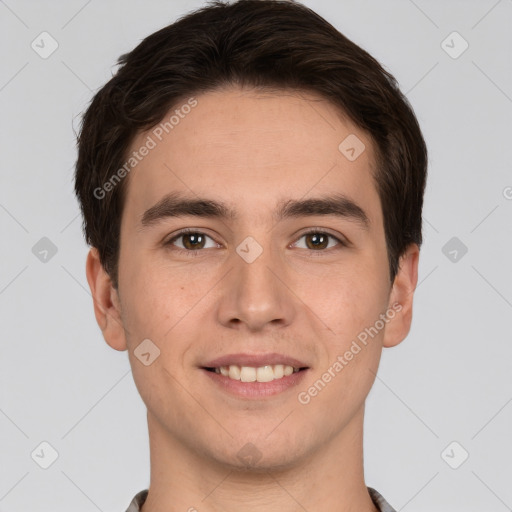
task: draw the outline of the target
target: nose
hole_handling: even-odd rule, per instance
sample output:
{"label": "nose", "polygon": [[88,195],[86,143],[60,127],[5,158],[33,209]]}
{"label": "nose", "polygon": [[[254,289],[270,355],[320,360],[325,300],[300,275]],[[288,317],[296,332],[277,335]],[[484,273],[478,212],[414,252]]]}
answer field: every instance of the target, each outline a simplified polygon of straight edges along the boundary
{"label": "nose", "polygon": [[270,327],[281,328],[290,324],[296,315],[296,298],[286,278],[286,270],[280,257],[267,249],[263,249],[262,253],[252,261],[241,256],[237,251],[232,254],[232,269],[222,281],[221,297],[218,308],[218,318],[220,323],[229,328],[244,329],[253,332],[264,330]]}

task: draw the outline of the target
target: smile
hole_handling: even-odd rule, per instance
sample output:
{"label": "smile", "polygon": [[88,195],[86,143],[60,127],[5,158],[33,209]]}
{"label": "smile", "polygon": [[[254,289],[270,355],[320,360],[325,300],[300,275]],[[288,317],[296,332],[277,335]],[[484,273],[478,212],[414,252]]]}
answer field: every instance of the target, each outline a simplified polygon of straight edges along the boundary
{"label": "smile", "polygon": [[266,399],[292,389],[300,384],[310,372],[311,368],[309,362],[284,354],[266,352],[261,354],[239,353],[226,354],[203,362],[199,366],[203,373],[214,385],[216,389],[235,397],[245,399]]}
{"label": "smile", "polygon": [[207,369],[223,376],[236,381],[247,382],[259,382],[263,383],[284,378],[300,371],[300,368],[294,368],[293,366],[281,364],[277,364],[273,365],[266,365],[258,367],[231,365]]}

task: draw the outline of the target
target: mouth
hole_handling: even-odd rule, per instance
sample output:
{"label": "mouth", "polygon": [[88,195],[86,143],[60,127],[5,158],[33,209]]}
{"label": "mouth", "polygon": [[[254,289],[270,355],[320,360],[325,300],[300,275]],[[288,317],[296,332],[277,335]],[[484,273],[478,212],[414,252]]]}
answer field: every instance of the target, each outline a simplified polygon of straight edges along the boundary
{"label": "mouth", "polygon": [[307,367],[294,367],[290,365],[279,364],[267,365],[257,367],[247,366],[231,365],[216,367],[204,367],[203,369],[223,376],[235,381],[244,382],[257,382],[264,383],[282,379],[291,375],[307,369]]}
{"label": "mouth", "polygon": [[237,397],[247,399],[261,399],[281,393],[299,384],[310,369],[303,361],[280,354],[268,353],[259,355],[249,354],[233,354],[221,357],[208,362],[204,365],[199,367],[215,386],[222,391]]}

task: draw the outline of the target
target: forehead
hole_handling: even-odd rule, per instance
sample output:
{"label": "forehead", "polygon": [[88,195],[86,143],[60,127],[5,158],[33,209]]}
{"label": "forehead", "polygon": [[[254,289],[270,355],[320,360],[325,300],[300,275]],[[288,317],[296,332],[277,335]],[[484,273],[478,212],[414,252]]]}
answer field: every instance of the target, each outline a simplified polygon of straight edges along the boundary
{"label": "forehead", "polygon": [[233,205],[233,210],[250,210],[252,218],[270,215],[273,205],[287,198],[301,198],[337,192],[345,194],[358,203],[364,203],[370,217],[379,217],[380,204],[372,174],[375,159],[373,145],[369,136],[350,121],[331,102],[310,93],[281,91],[270,92],[241,89],[233,87],[205,93],[177,103],[158,125],[137,136],[131,145],[130,154],[145,146],[150,147],[130,171],[125,210],[134,222],[140,221],[140,216],[166,194],[175,191],[185,192],[189,195],[216,198]]}

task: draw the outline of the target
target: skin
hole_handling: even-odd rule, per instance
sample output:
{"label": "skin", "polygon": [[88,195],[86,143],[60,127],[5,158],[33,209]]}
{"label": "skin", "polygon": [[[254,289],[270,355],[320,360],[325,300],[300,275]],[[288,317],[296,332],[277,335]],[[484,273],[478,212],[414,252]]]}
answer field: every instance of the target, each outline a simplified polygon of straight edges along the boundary
{"label": "skin", "polygon": [[[99,261],[97,250],[92,247],[86,263],[87,278],[93,295],[95,316],[107,343],[118,351],[128,350],[134,380],[147,409],[151,464],[150,488],[143,512],[172,511],[236,511],[241,504],[246,512],[337,511],[376,511],[364,483],[362,442],[364,403],[376,376],[382,348],[395,346],[408,335],[412,317],[413,294],[417,281],[419,248],[413,243],[401,259],[399,273],[390,284],[382,212],[372,173],[375,157],[371,137],[339,114],[330,102],[306,93],[264,92],[232,87],[196,96],[198,104],[131,172],[121,228],[118,290],[114,289]],[[248,400],[229,396],[209,379],[199,364],[223,355],[244,352],[254,354],[277,352],[298,358],[309,366],[307,377],[301,385],[262,400]],[[141,215],[171,190],[222,201],[238,212],[237,221],[192,217],[168,218],[141,230]],[[335,191],[344,193],[364,209],[371,223],[367,231],[351,219],[320,215],[275,221],[271,216],[279,200],[323,196]],[[396,302],[402,309],[306,406],[298,402],[297,395],[319,379],[365,328],[370,326]],[[195,256],[184,255],[191,238],[178,238],[171,247],[163,244],[182,228],[193,228],[209,236]],[[355,161],[349,161],[337,148],[349,134],[355,134],[367,147]],[[303,231],[313,227],[350,242],[346,247],[331,238],[328,247],[315,249]],[[143,365],[133,354],[138,345],[149,337],[161,353],[150,366]],[[264,250],[250,265],[235,252],[238,245],[251,235]],[[247,442],[255,445],[262,458],[250,465],[236,455]],[[140,148],[150,131],[138,135],[131,148]]]}

